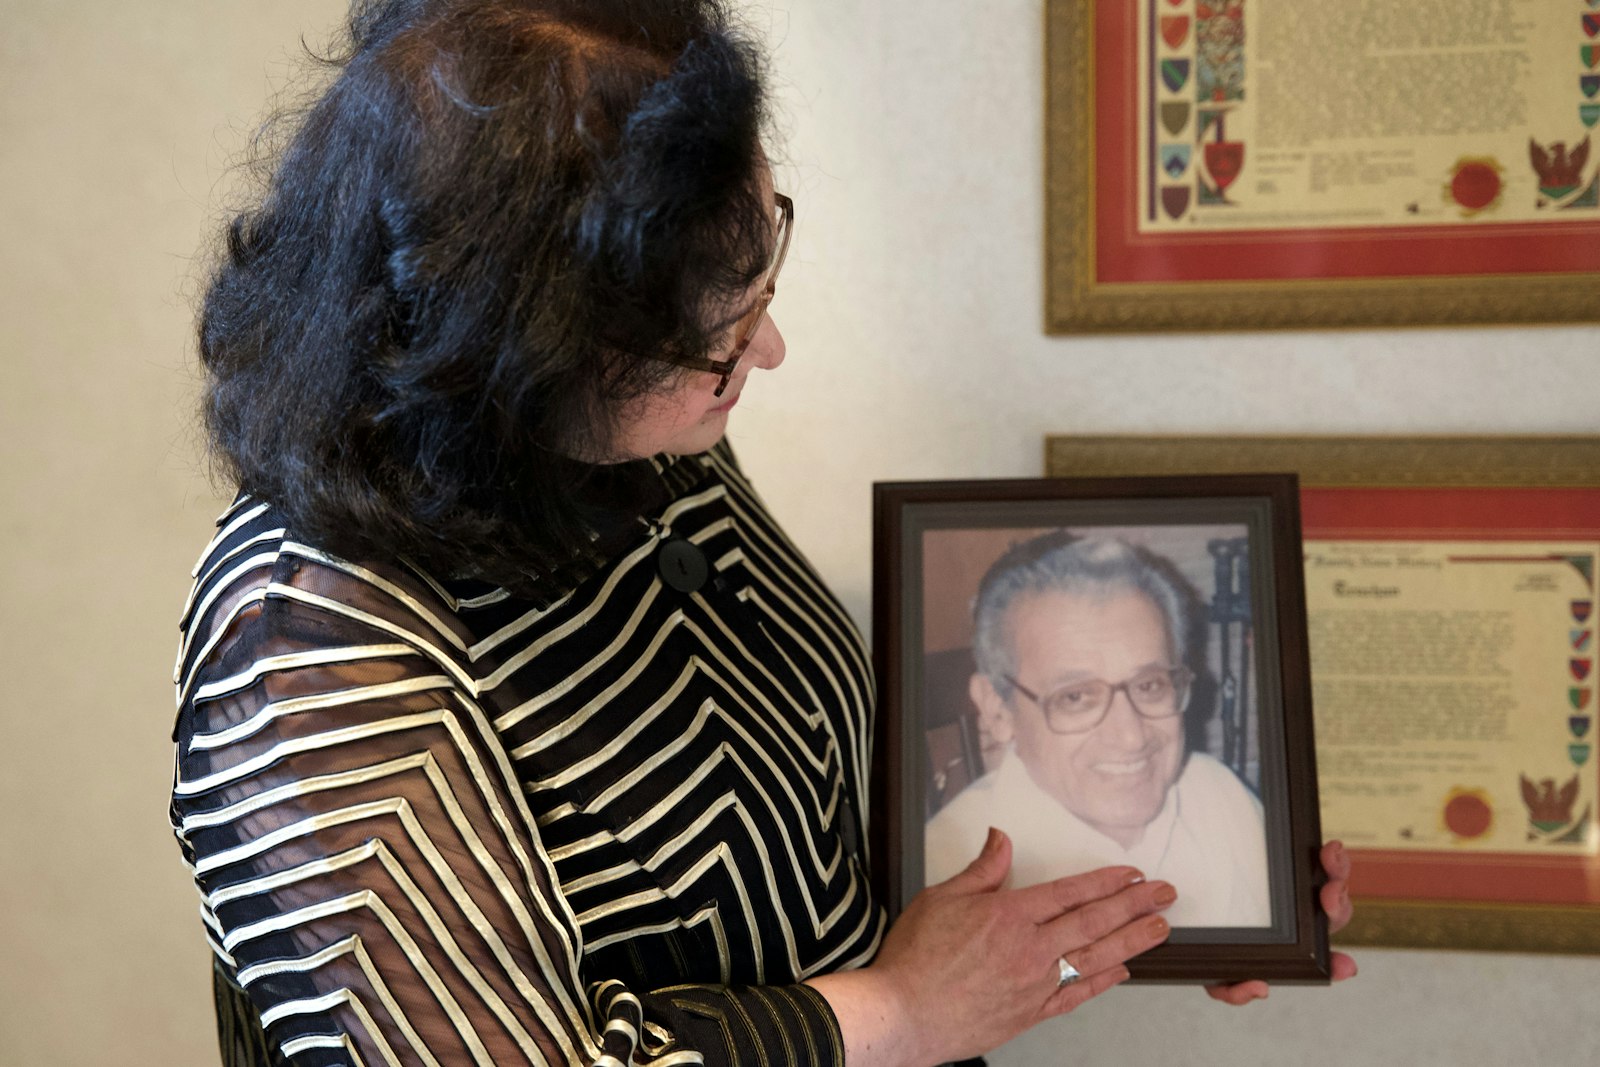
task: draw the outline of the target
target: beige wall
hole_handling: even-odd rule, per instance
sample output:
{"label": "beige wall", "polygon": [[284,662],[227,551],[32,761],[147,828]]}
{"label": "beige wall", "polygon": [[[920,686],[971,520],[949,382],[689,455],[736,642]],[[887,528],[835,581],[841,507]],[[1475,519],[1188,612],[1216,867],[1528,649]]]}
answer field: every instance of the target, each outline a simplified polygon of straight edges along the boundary
{"label": "beige wall", "polygon": [[[175,621],[188,571],[216,508],[193,447],[190,316],[198,235],[217,214],[224,166],[304,31],[314,36],[343,10],[340,0],[0,0],[0,524],[4,531],[0,639],[7,693],[0,772],[0,1065],[213,1063],[203,950],[191,891],[164,823]],[[872,479],[1035,475],[1046,431],[1285,432],[1593,431],[1596,328],[1060,339],[1040,335],[1040,0],[780,0],[751,10],[773,45],[788,142],[780,180],[799,203],[798,237],[775,312],[789,339],[789,363],[751,383],[735,419],[734,441],[775,508],[863,622],[869,597],[869,486]],[[1588,991],[1600,983],[1600,961],[1368,951],[1361,980],[1334,991],[1278,989],[1268,1003],[1228,1011],[1191,990],[1121,990],[993,1057],[997,1066],[1080,1062],[1246,1064],[1586,1062]]]}

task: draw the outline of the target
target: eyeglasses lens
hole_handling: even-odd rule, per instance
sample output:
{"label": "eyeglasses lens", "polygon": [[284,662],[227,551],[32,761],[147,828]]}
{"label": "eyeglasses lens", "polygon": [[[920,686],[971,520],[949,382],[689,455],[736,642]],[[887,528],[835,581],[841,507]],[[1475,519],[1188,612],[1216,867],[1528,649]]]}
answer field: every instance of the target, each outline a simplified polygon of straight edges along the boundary
{"label": "eyeglasses lens", "polygon": [[1187,672],[1168,670],[1147,672],[1116,686],[1101,680],[1092,680],[1056,691],[1045,698],[1044,707],[1049,724],[1058,733],[1074,733],[1091,729],[1103,719],[1118,691],[1124,692],[1139,715],[1152,719],[1168,718],[1179,713],[1187,700]]}

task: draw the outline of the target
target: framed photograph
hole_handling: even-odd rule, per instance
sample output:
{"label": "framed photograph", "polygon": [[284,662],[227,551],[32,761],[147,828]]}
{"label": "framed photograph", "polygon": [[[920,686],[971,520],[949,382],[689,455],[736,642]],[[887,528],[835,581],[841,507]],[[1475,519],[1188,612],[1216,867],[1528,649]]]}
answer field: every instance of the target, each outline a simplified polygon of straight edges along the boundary
{"label": "framed photograph", "polygon": [[1600,116],[1600,9],[1582,2],[1497,2],[1449,17],[1410,0],[1369,0],[1360,4],[1295,0],[1046,0],[1046,330],[1053,333],[1595,320],[1600,317],[1600,152],[1592,142]]}
{"label": "framed photograph", "polygon": [[1594,724],[1596,571],[1600,563],[1600,437],[1216,438],[1055,436],[1046,441],[1046,470],[1052,474],[1173,475],[1266,469],[1297,471],[1300,480],[1322,826],[1352,848],[1355,921],[1339,936],[1343,943],[1507,951],[1600,953],[1600,788]]}
{"label": "framed photograph", "polygon": [[991,825],[1006,831],[1013,843],[1012,887],[1021,886],[1126,863],[1178,887],[1170,941],[1129,963],[1135,980],[1215,982],[1252,978],[1312,982],[1328,980],[1327,922],[1315,907],[1320,839],[1310,714],[1297,493],[1292,475],[880,483],[874,495],[874,647],[882,694],[875,747],[871,872],[893,914],[922,888],[953,876],[977,855]]}

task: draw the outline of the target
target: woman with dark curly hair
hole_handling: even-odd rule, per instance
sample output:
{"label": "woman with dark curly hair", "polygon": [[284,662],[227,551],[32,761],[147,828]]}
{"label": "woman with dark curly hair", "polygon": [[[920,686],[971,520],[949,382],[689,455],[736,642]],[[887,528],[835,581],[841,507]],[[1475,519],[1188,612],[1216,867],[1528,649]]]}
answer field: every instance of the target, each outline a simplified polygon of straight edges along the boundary
{"label": "woman with dark curly hair", "polygon": [[764,161],[762,57],[714,0],[390,0],[357,4],[330,83],[284,141],[259,204],[234,221],[204,303],[200,334],[213,455],[241,490],[201,560],[183,622],[172,822],[201,894],[226,1064],[932,1064],[977,1054],[1123,980],[1123,960],[1163,940],[1171,888],[1116,867],[1020,891],[1003,891],[1009,845],[996,834],[966,872],[921,894],[891,930],[868,888],[863,851],[872,683],[857,630],[764,509],[721,437],[750,374],[781,364],[785,348],[768,313],[794,220]]}

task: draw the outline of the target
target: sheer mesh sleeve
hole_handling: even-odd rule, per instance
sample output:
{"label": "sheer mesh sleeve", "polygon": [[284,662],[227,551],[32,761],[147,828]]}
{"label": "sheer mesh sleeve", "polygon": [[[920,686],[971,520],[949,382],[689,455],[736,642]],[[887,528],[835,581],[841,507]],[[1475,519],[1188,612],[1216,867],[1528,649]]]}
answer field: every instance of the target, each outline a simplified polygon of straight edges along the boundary
{"label": "sheer mesh sleeve", "polygon": [[298,1063],[425,1064],[836,1064],[843,1060],[836,1022],[826,1004],[806,986],[689,986],[650,992],[581,973],[579,933],[503,746],[457,664],[404,637],[383,615],[350,601],[335,611],[304,590],[290,597],[282,559],[269,552],[256,558],[247,539],[223,553],[197,587],[181,655],[173,824],[202,894],[202,914],[222,971],[250,996],[271,1046]]}

